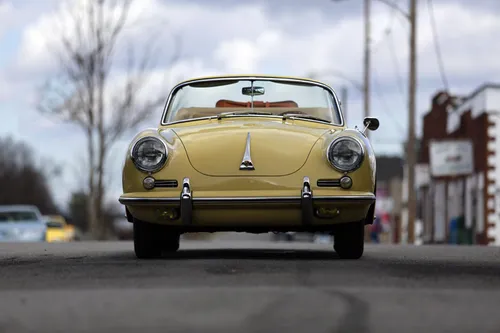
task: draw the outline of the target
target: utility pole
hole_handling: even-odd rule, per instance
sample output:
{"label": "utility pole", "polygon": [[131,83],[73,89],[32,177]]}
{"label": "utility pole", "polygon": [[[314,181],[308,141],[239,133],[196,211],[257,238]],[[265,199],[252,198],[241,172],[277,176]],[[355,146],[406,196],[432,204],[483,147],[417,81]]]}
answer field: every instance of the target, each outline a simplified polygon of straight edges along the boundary
{"label": "utility pole", "polygon": [[416,152],[415,127],[415,112],[416,78],[416,24],[417,8],[416,4],[417,0],[410,0],[409,20],[410,22],[410,43],[409,76],[408,119],[407,161],[408,165],[408,243],[414,244],[415,238],[415,225],[416,205],[415,182]]}
{"label": "utility pole", "polygon": [[[370,38],[370,15],[371,0],[364,0],[364,33],[365,37],[364,44],[364,103],[364,117],[369,117],[370,111]],[[366,133],[367,138],[369,138],[369,130]]]}
{"label": "utility pole", "polygon": [[[386,5],[397,11],[410,21],[410,36],[409,40],[410,54],[409,60],[408,109],[408,134],[406,152],[408,172],[408,202],[407,206],[408,216],[408,243],[413,244],[415,240],[415,225],[416,205],[415,182],[416,154],[415,123],[415,108],[416,86],[416,34],[417,0],[410,0],[410,7],[409,12],[405,12],[394,2],[390,0],[376,0]],[[371,0],[364,0],[365,41],[364,66],[364,107],[365,117],[369,116],[370,72],[370,36],[370,4]],[[338,2],[343,0],[331,0]]]}
{"label": "utility pole", "polygon": [[346,86],[342,86],[341,89],[341,101],[343,114],[345,123],[347,124],[347,105],[348,91]]}

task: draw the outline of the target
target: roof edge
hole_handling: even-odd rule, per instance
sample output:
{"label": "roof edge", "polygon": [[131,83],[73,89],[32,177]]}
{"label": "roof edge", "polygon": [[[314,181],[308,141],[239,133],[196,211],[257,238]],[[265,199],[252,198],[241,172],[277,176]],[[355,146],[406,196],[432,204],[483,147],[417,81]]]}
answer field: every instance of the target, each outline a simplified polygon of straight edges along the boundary
{"label": "roof edge", "polygon": [[238,78],[261,78],[270,79],[274,78],[281,79],[287,79],[305,81],[316,83],[329,86],[325,82],[317,80],[310,78],[301,77],[297,76],[282,76],[278,75],[260,74],[222,74],[220,75],[204,76],[198,77],[194,77],[181,81],[176,85],[178,85],[190,82],[202,80],[218,79],[222,79],[227,78],[227,79]]}
{"label": "roof edge", "polygon": [[500,90],[500,83],[497,83],[487,82],[485,83],[484,83],[477,88],[471,93],[467,96],[463,102],[464,103],[474,98],[475,97],[480,93],[489,88],[498,89]]}

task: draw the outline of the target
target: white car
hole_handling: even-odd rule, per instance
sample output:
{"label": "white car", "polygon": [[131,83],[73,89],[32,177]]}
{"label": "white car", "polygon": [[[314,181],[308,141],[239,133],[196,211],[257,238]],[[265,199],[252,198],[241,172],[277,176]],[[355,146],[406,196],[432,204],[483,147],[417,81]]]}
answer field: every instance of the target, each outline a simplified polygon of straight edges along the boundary
{"label": "white car", "polygon": [[9,242],[42,242],[46,241],[46,236],[47,228],[45,220],[37,207],[29,205],[10,205],[8,206],[0,206],[0,241]]}

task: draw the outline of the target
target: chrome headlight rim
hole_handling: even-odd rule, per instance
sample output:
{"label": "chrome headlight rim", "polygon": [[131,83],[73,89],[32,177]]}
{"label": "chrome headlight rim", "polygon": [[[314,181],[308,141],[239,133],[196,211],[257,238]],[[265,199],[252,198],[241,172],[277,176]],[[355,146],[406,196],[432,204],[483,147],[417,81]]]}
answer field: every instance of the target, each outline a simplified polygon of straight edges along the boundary
{"label": "chrome headlight rim", "polygon": [[[365,156],[365,149],[361,141],[355,137],[347,136],[342,136],[333,140],[328,146],[326,153],[326,157],[330,165],[335,169],[340,172],[345,173],[349,173],[355,171],[359,169],[364,160]],[[356,143],[360,148],[361,152],[357,162],[348,168],[339,167],[330,156],[333,146],[342,141],[351,141]]]}
{"label": "chrome headlight rim", "polygon": [[[168,148],[165,142],[159,138],[154,136],[147,136],[140,138],[134,142],[130,151],[130,157],[136,168],[140,171],[145,173],[150,174],[160,171],[165,165],[168,159],[169,151],[168,153]],[[153,167],[145,167],[137,162],[137,150],[143,142],[152,140],[160,142],[163,147],[164,151],[163,155],[160,161]]]}

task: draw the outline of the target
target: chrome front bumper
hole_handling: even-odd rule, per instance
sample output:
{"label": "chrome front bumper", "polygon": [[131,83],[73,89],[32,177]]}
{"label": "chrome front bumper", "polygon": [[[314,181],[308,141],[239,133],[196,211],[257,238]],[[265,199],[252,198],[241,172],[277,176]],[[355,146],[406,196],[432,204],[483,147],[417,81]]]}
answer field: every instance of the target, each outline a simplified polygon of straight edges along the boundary
{"label": "chrome front bumper", "polygon": [[308,177],[304,177],[300,196],[290,197],[193,197],[192,190],[189,178],[184,178],[181,191],[179,197],[162,198],[156,197],[120,197],[119,202],[126,206],[170,206],[172,205],[180,207],[180,217],[183,225],[188,226],[193,225],[193,205],[198,206],[230,205],[263,204],[300,204],[302,224],[305,226],[311,225],[315,215],[314,204],[327,203],[343,203],[354,202],[369,205],[375,202],[375,194],[363,195],[352,195],[318,196],[314,197]]}

